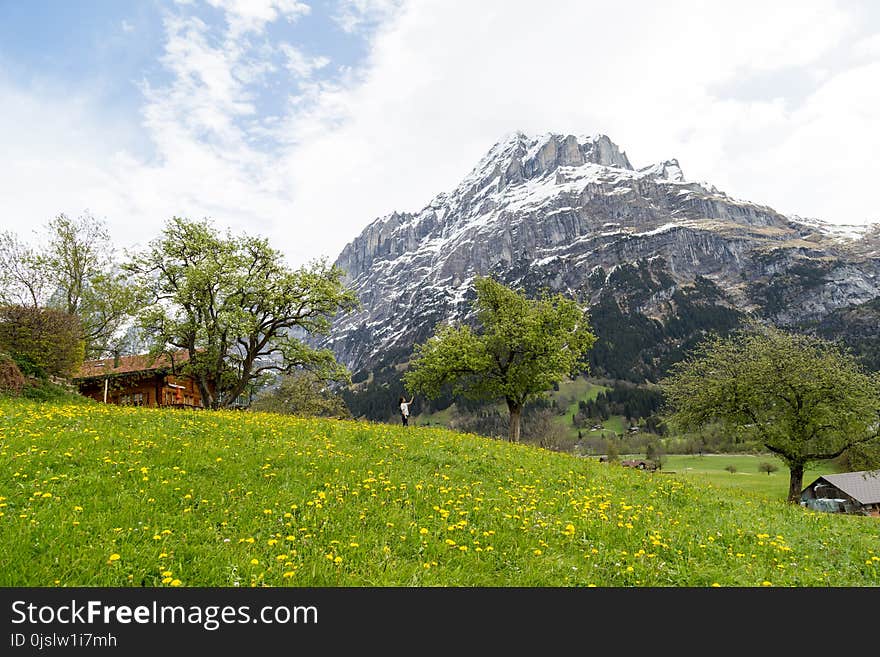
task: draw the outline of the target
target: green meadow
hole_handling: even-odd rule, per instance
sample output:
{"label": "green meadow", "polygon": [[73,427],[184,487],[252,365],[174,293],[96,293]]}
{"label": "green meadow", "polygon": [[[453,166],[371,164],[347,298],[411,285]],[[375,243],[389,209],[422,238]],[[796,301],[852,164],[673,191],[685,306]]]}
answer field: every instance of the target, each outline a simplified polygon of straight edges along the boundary
{"label": "green meadow", "polygon": [[[786,499],[789,485],[789,470],[781,460],[774,455],[726,454],[706,454],[704,455],[668,455],[663,457],[663,470],[678,475],[685,476],[722,488],[733,488],[754,493],[769,500]],[[802,485],[806,486],[820,476],[837,472],[832,462],[825,461],[813,464],[805,470]],[[779,469],[769,473],[758,468],[763,462],[775,465]]]}
{"label": "green meadow", "polygon": [[[670,457],[662,472],[648,473],[561,453],[441,429],[239,412],[187,411],[0,399],[0,539],[2,546],[1,586],[274,586],[453,586],[748,587],[877,586],[880,582],[880,551],[877,518],[823,514],[697,476]],[[748,472],[750,476],[787,482],[787,473]],[[720,470],[721,479],[746,477]]]}

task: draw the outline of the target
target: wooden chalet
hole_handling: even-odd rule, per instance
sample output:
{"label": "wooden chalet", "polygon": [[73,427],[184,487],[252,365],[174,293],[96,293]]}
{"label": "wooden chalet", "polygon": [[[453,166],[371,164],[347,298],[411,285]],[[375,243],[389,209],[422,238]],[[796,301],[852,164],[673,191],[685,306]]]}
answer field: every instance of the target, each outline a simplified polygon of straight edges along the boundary
{"label": "wooden chalet", "polygon": [[85,361],[73,380],[82,395],[107,403],[136,406],[202,408],[203,404],[199,388],[191,377],[180,373],[180,367],[189,359],[186,350],[164,355],[154,358],[146,354]]}
{"label": "wooden chalet", "polygon": [[816,510],[841,513],[851,513],[874,516],[880,516],[880,470],[862,471],[823,475],[804,488],[800,497],[801,505]]}

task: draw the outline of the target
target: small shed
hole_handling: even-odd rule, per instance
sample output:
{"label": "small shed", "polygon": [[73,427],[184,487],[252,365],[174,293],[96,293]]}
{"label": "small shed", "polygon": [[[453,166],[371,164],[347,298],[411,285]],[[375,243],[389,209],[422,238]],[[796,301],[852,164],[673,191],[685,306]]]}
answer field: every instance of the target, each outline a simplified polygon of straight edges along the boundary
{"label": "small shed", "polygon": [[73,381],[81,394],[103,402],[124,405],[159,407],[180,407],[201,408],[203,404],[198,386],[192,378],[181,373],[180,368],[188,359],[188,351],[180,351],[155,357],[145,354],[118,357],[84,362]]}
{"label": "small shed", "polygon": [[657,464],[652,461],[640,459],[630,459],[626,460],[621,460],[621,466],[644,470],[655,471],[657,468]]}
{"label": "small shed", "polygon": [[874,470],[822,475],[802,490],[800,498],[801,505],[819,511],[861,514],[880,517],[880,470]]}

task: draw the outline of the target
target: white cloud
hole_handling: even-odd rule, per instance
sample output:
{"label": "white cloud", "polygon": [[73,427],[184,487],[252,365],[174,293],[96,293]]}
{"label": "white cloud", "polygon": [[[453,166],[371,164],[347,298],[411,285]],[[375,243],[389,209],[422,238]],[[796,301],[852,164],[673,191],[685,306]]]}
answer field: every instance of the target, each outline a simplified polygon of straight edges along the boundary
{"label": "white cloud", "polygon": [[[208,43],[208,26],[197,18],[185,19],[168,16],[165,23],[168,36],[165,51],[160,60],[173,75],[173,82],[165,88],[155,89],[146,84],[144,91],[147,102],[145,109],[146,124],[154,137],[168,131],[185,132],[195,139],[240,150],[241,133],[235,124],[236,117],[252,114],[256,111],[244,84],[234,76],[234,69],[241,55],[240,47],[214,47]],[[165,148],[162,154],[168,158],[177,147],[176,141],[159,138],[157,143]]]}
{"label": "white cloud", "polygon": [[310,13],[310,6],[297,0],[205,0],[210,5],[224,11],[229,28],[230,36],[235,38],[250,32],[262,33],[266,25],[273,22],[282,17],[291,22],[295,21],[302,16]]}
{"label": "white cloud", "polygon": [[880,118],[880,60],[849,69],[831,78],[817,88],[798,109],[775,116],[767,125],[777,138],[764,150],[753,149],[733,154],[727,164],[749,188],[754,199],[793,213],[843,222],[860,223],[866,220],[880,221],[880,214],[872,198],[872,180],[875,176],[876,165],[873,161],[880,150],[880,132],[876,129]]}
{"label": "white cloud", "polygon": [[281,49],[285,56],[286,60],[286,67],[299,78],[310,78],[314,72],[328,65],[330,62],[329,58],[322,56],[310,56],[304,53],[298,48],[290,44],[282,44]]}
{"label": "white cloud", "polygon": [[[143,126],[156,150],[148,160],[129,147],[136,124],[112,121],[84,89],[81,97],[17,88],[0,78],[0,140],[8,156],[0,164],[0,195],[7,208],[0,229],[39,224],[60,211],[74,214],[85,208],[110,219],[115,239],[124,245],[152,238],[171,214],[213,217],[219,225],[269,236],[297,264],[322,255],[332,258],[375,217],[396,210],[418,210],[438,193],[454,186],[496,140],[512,130],[607,134],[626,150],[635,167],[677,156],[688,178],[709,181],[729,193],[788,212],[846,223],[879,219],[871,194],[878,148],[880,53],[872,49],[878,26],[858,21],[848,5],[822,1],[713,3],[693,2],[520,2],[497,0],[399,3],[342,0],[335,18],[351,13],[347,28],[369,36],[369,55],[361,65],[337,74],[328,57],[310,55],[302,44],[275,44],[267,51],[254,47],[246,36],[266,35],[269,23],[300,18],[308,9],[300,2],[239,2],[211,0],[228,18],[219,33],[195,18],[168,18],[166,47],[161,60],[172,78],[166,85],[144,87]],[[257,86],[285,67],[298,78],[281,117],[262,116]]]}
{"label": "white cloud", "polygon": [[875,58],[880,57],[880,33],[876,33],[857,42],[854,47],[854,52],[859,55],[871,58]]}
{"label": "white cloud", "polygon": [[114,220],[113,235],[125,241],[151,237],[152,227],[144,225],[145,216],[127,214],[130,206],[123,202],[127,186],[120,187],[108,163],[115,157],[113,143],[126,143],[125,128],[108,122],[100,124],[93,119],[99,109],[87,97],[70,94],[53,94],[43,91],[22,92],[6,81],[0,79],[0,95],[5,99],[0,108],[0,140],[4,145],[4,158],[0,166],[0,195],[3,199],[4,211],[0,219],[0,229],[14,230],[26,241],[52,217],[62,212],[75,216],[90,207],[96,216]]}
{"label": "white cloud", "polygon": [[[708,4],[692,2],[652,3],[559,2],[536,4],[485,0],[481,2],[413,3],[375,36],[369,63],[350,87],[324,89],[308,112],[299,113],[291,126],[304,141],[284,164],[293,184],[294,216],[321,218],[336,240],[322,240],[334,254],[374,217],[396,210],[419,210],[432,196],[453,186],[497,138],[512,130],[606,133],[626,149],[636,166],[678,156],[688,177],[709,180],[734,195],[773,205],[780,210],[845,222],[864,221],[875,212],[872,200],[855,188],[867,183],[874,157],[871,150],[814,141],[816,128],[807,117],[819,103],[817,96],[802,107],[791,107],[784,83],[763,99],[719,98],[712,89],[746,77],[774,72],[784,82],[786,70],[811,69],[841,47],[856,25],[844,8],[830,2]],[[833,109],[826,100],[820,126],[826,131],[837,122],[863,127],[880,122],[878,104],[858,104],[857,86],[839,84]],[[834,150],[834,181],[846,178],[853,195],[848,200],[803,184],[804,166],[821,167],[828,147]],[[845,74],[844,69],[814,82],[827,89]]]}
{"label": "white cloud", "polygon": [[122,20],[120,25],[123,32],[128,33],[132,33],[135,28],[133,24],[126,20]]}
{"label": "white cloud", "polygon": [[336,23],[346,32],[351,33],[366,29],[388,20],[393,17],[403,4],[403,0],[338,0],[336,11],[333,17]]}
{"label": "white cloud", "polygon": [[[220,226],[264,235],[275,217],[284,216],[290,200],[284,189],[266,190],[261,173],[269,168],[269,158],[248,144],[249,135],[238,122],[256,119],[256,109],[247,84],[259,79],[271,64],[250,59],[245,44],[213,39],[207,24],[197,19],[166,16],[166,45],[161,61],[171,75],[171,82],[158,88],[145,84],[142,123],[154,148],[154,157],[134,156],[138,127],[134,121],[112,121],[87,88],[77,95],[54,90],[48,85],[22,90],[1,79],[0,136],[7,156],[0,166],[0,192],[5,198],[7,216],[0,219],[0,227],[22,232],[23,225],[37,228],[59,212],[75,214],[87,209],[108,220],[114,240],[122,249],[138,246],[157,236],[164,222],[173,215],[214,218]],[[296,260],[304,260],[306,254],[296,253]]]}

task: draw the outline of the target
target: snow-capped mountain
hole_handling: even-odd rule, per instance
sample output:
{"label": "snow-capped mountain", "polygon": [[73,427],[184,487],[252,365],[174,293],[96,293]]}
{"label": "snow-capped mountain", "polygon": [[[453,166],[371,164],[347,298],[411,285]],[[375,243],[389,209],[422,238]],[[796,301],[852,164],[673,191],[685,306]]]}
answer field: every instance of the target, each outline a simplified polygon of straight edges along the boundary
{"label": "snow-capped mountain", "polygon": [[418,213],[391,213],[370,223],[341,253],[336,261],[361,299],[361,310],[338,318],[326,343],[353,372],[408,360],[414,344],[429,337],[439,321],[467,321],[473,297],[472,278],[488,273],[534,294],[542,290],[561,291],[591,304],[591,315],[599,340],[595,365],[603,372],[624,352],[622,341],[632,338],[639,344],[626,346],[634,378],[650,377],[651,369],[708,329],[730,327],[750,311],[787,326],[816,326],[835,311],[868,304],[880,297],[880,223],[869,227],[844,227],[784,215],[766,206],[733,198],[709,184],[687,181],[676,159],[637,169],[608,136],[539,135],[514,134],[494,146],[453,191],[439,194]]}

